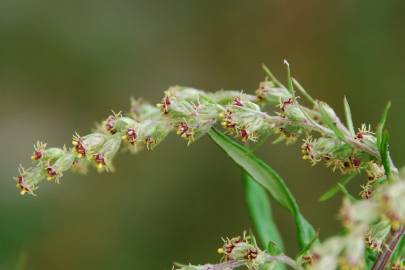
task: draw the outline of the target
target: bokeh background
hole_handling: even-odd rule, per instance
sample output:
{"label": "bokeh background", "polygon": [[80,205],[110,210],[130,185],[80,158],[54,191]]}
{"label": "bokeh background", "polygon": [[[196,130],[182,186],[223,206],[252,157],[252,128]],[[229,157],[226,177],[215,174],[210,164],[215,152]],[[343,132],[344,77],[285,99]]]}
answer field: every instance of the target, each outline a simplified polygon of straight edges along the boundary
{"label": "bokeh background", "polygon": [[[67,174],[60,185],[43,184],[38,191],[38,197],[20,196],[11,178],[17,174],[17,164],[29,165],[32,146],[37,139],[45,141],[51,146],[69,145],[73,131],[84,134],[92,128],[95,121],[106,117],[111,109],[125,111],[129,106],[129,96],[142,97],[155,103],[161,99],[163,90],[174,84],[186,85],[208,90],[229,89],[253,91],[264,77],[260,65],[265,62],[281,78],[285,78],[284,58],[289,60],[294,74],[313,95],[329,103],[342,113],[342,97],[347,94],[357,126],[364,122],[375,125],[387,101],[394,103],[387,123],[392,135],[392,155],[399,165],[404,163],[405,140],[401,140],[405,130],[403,123],[405,95],[405,2],[360,0],[324,1],[320,0],[302,1],[289,0],[257,1],[228,0],[218,1],[107,1],[1,0],[0,8],[0,269],[170,269],[173,261],[202,263],[219,261],[216,251],[222,236],[238,234],[251,226],[244,202],[240,171],[207,137],[188,147],[181,139],[172,136],[153,152],[144,152],[138,156],[120,155],[115,162],[117,170],[114,174],[99,174],[92,172],[87,176]],[[312,168],[300,158],[299,146],[272,145],[268,143],[258,153],[285,178],[300,203],[305,214],[315,227],[320,228],[322,238],[337,232],[336,212],[341,201],[340,196],[327,203],[318,203],[317,199],[338,177],[321,166]],[[291,255],[296,251],[295,230],[291,216],[275,205],[275,215]],[[354,193],[358,191],[359,179],[351,187]]]}

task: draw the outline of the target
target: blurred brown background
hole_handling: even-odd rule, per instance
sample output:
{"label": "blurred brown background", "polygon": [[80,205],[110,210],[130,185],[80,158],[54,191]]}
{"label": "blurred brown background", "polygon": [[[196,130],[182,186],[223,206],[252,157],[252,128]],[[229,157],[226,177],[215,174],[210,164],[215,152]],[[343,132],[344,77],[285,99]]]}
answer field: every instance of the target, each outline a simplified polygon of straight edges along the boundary
{"label": "blurred brown background", "polygon": [[[52,146],[69,144],[74,131],[84,134],[92,128],[95,121],[106,117],[111,109],[124,110],[128,109],[130,96],[142,97],[156,103],[169,85],[180,84],[213,91],[221,88],[253,91],[264,77],[260,64],[267,63],[280,78],[285,78],[283,59],[289,59],[294,74],[311,93],[342,111],[342,97],[347,94],[357,124],[376,123],[386,102],[392,99],[393,105],[388,124],[392,137],[392,154],[399,165],[404,162],[405,140],[400,140],[405,128],[401,123],[405,101],[405,28],[405,1],[344,0],[340,1],[244,1],[240,0],[208,1],[100,1],[2,0],[0,4],[0,169],[0,269],[170,269],[173,261],[201,263],[220,260],[216,252],[221,236],[237,234],[251,226],[245,205],[239,170],[207,137],[189,147],[174,135],[154,151],[134,156],[123,154],[116,161],[117,173],[99,175],[93,171],[87,177],[68,173],[62,180],[62,185],[42,184],[36,197],[20,196],[12,179],[19,163],[28,165],[33,143],[39,138]],[[273,145],[269,143],[259,152],[287,181],[310,221],[321,230],[321,236],[325,237],[340,230],[335,216],[341,197],[326,203],[318,203],[317,198],[338,178],[321,166],[313,168],[301,159],[298,146]],[[294,227],[291,217],[282,209],[275,207],[275,214],[291,255],[296,251]],[[357,193],[358,181],[351,186]]]}

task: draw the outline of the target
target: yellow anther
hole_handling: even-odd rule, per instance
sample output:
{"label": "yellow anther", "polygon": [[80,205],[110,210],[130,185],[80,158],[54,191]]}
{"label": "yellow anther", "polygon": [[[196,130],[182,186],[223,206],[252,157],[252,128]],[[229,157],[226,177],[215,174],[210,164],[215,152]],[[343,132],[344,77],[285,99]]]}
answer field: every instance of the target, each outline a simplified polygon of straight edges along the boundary
{"label": "yellow anther", "polygon": [[222,248],[218,248],[217,251],[219,254],[224,254],[224,249]]}
{"label": "yellow anther", "polygon": [[24,188],[22,191],[21,189],[20,195],[25,195],[26,191],[27,192]]}
{"label": "yellow anther", "polygon": [[99,163],[97,166],[98,169],[102,169],[103,168],[103,164]]}
{"label": "yellow anther", "polygon": [[72,141],[72,143],[74,146],[78,145],[78,142],[76,141]]}

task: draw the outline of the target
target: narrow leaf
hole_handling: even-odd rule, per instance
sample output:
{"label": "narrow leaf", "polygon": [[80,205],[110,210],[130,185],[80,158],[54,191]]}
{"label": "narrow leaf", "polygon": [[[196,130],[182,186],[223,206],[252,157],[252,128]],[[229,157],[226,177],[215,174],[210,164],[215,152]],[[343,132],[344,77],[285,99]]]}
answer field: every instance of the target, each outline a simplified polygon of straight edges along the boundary
{"label": "narrow leaf", "polygon": [[356,135],[355,134],[355,131],[352,118],[351,110],[348,102],[346,97],[344,97],[344,109],[345,113],[346,121],[347,126],[352,136]]}
{"label": "narrow leaf", "polygon": [[353,197],[345,187],[345,186],[339,183],[337,183],[337,184],[344,195],[348,198],[353,202],[357,201],[357,199]]}
{"label": "narrow leaf", "polygon": [[384,110],[376,131],[377,140],[377,144],[378,148],[380,148],[382,139],[383,131],[385,127],[386,121],[390,107],[391,107],[391,102],[388,102]]}
{"label": "narrow leaf", "polygon": [[398,245],[393,253],[391,260],[393,263],[402,258],[405,256],[405,237],[403,233],[402,235]]}
{"label": "narrow leaf", "polygon": [[270,241],[274,242],[279,248],[283,249],[283,244],[282,239],[273,218],[272,213],[271,205],[266,190],[251,177],[248,173],[244,172],[243,179],[244,177],[245,196],[248,208],[259,239],[263,247],[266,247]]}
{"label": "narrow leaf", "polygon": [[274,199],[284,207],[288,209],[293,215],[297,228],[297,233],[301,249],[311,241],[315,234],[315,230],[303,216],[299,209],[298,204],[286,185],[283,179],[267,164],[263,161],[257,158],[251,151],[232,140],[222,133],[213,128],[208,132],[212,140],[222,148],[227,153],[230,158],[248,173],[271,194]]}
{"label": "narrow leaf", "polygon": [[267,250],[268,251],[270,255],[275,256],[279,255],[283,253],[282,249],[275,243],[271,241],[268,243]]}
{"label": "narrow leaf", "polygon": [[377,252],[372,250],[368,248],[367,250],[366,248],[365,260],[366,258],[366,270],[370,270],[372,269],[375,262],[378,256],[378,254]]}
{"label": "narrow leaf", "polygon": [[[245,198],[250,214],[252,220],[260,241],[263,247],[267,247],[267,251],[274,256],[281,255],[284,251],[284,247],[282,238],[273,217],[272,212],[271,204],[266,190],[252,178],[249,174],[244,171],[243,174]],[[274,270],[285,270],[286,266],[281,263],[276,263],[274,266]],[[257,148],[256,144],[254,149]]]}
{"label": "narrow leaf", "polygon": [[302,249],[301,250],[298,254],[297,257],[298,258],[306,254],[313,246],[318,240],[319,238],[319,232],[316,233],[316,234],[310,242]]}
{"label": "narrow leaf", "polygon": [[390,177],[391,173],[391,168],[389,156],[388,147],[389,138],[389,134],[387,130],[385,130],[382,135],[380,147],[380,150],[381,160],[385,170],[387,177]]}
{"label": "narrow leaf", "polygon": [[262,67],[265,72],[270,78],[273,82],[277,84],[279,87],[286,88],[273,74],[268,67],[264,64],[262,64]]}
{"label": "narrow leaf", "polygon": [[[330,199],[335,196],[340,189],[339,185],[337,184],[331,188],[322,195],[319,199],[320,202],[326,201]],[[342,178],[339,182],[342,185],[346,185],[353,179],[354,179],[357,174],[355,173],[351,174],[350,174]]]}
{"label": "narrow leaf", "polygon": [[291,75],[290,67],[288,62],[286,61],[288,60],[284,60],[284,63],[287,67],[287,87],[290,93],[294,96],[295,95],[294,86],[293,88],[293,83]]}
{"label": "narrow leaf", "polygon": [[316,101],[315,100],[303,87],[295,78],[292,78],[292,80],[294,84],[297,88],[304,96],[305,98],[314,105],[316,105]]}

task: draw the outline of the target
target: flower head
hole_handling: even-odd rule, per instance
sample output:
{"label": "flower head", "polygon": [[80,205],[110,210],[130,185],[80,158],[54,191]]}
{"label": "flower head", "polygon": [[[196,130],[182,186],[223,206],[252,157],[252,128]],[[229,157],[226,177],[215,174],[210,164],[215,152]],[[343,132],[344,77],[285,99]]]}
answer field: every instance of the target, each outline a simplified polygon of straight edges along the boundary
{"label": "flower head", "polygon": [[116,113],[113,111],[114,112],[110,115],[108,117],[104,122],[104,126],[107,131],[111,134],[115,134],[117,132],[116,127],[116,123],[117,119],[118,119],[122,116],[121,112]]}
{"label": "flower head", "polygon": [[47,166],[46,169],[48,177],[47,177],[49,181],[54,180],[59,183],[59,179],[63,176],[63,172],[67,171],[68,170],[72,167],[75,160],[75,156],[72,152],[65,150],[65,154],[63,155],[54,162],[49,161]]}
{"label": "flower head", "polygon": [[34,192],[37,188],[37,186],[40,182],[44,180],[46,174],[42,166],[32,167],[34,168],[24,169],[21,165],[19,168],[19,175],[15,178],[16,182],[17,182],[16,187],[20,189],[20,194],[23,195],[27,193],[35,196]]}
{"label": "flower head", "polygon": [[256,95],[259,101],[265,102],[270,104],[273,105],[279,104],[281,100],[287,100],[293,96],[291,94],[286,88],[276,87],[275,83],[267,80],[260,83],[258,88],[256,91]]}
{"label": "flower head", "polygon": [[31,155],[31,159],[35,161],[39,160],[43,158],[45,153],[44,152],[46,148],[46,143],[39,142],[38,141],[36,145],[34,145],[34,151],[32,157]]}
{"label": "flower head", "polygon": [[74,147],[74,150],[79,158],[86,157],[87,154],[91,155],[95,152],[102,146],[105,141],[107,137],[105,134],[99,133],[92,133],[83,137],[82,137],[76,133],[73,137],[72,143]]}
{"label": "flower head", "polygon": [[112,171],[113,170],[112,161],[119,149],[121,144],[121,136],[120,134],[116,134],[107,138],[103,145],[100,148],[97,152],[93,154],[93,159],[97,168],[100,170],[104,169]]}

